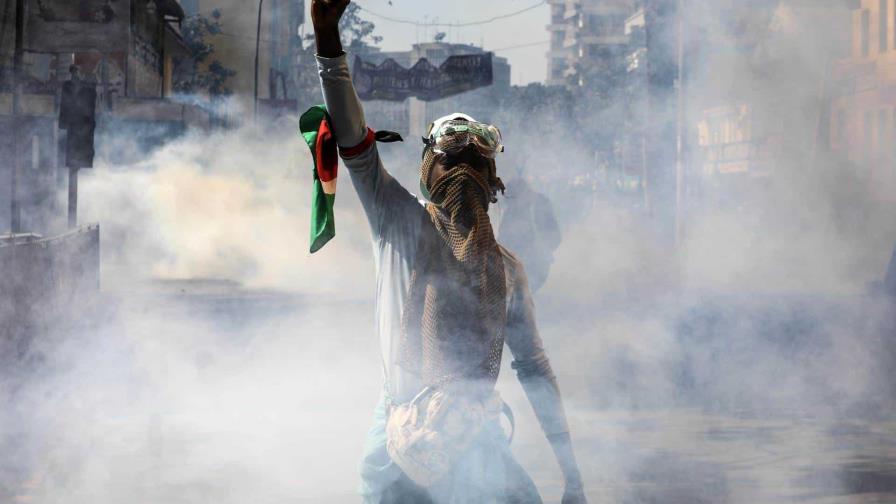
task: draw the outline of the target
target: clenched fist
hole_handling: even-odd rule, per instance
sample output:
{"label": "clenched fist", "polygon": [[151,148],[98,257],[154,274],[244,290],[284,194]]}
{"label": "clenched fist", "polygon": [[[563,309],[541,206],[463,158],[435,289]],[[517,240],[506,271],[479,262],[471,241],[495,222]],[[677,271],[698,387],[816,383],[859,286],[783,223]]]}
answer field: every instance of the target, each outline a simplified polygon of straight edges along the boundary
{"label": "clenched fist", "polygon": [[339,21],[351,0],[312,0],[311,9],[312,24],[313,24],[318,55],[324,57],[331,58],[340,56],[343,52],[339,31]]}
{"label": "clenched fist", "polygon": [[350,2],[350,0],[312,0],[311,9],[311,13],[312,21],[315,31],[324,31],[337,30],[339,21],[342,15]]}

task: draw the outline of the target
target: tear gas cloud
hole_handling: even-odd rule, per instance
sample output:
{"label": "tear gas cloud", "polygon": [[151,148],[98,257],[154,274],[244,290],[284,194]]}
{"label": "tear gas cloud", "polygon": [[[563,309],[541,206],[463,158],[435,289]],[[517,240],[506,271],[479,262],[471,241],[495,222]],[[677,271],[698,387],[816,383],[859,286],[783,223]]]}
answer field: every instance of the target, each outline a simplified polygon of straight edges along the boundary
{"label": "tear gas cloud", "polygon": [[[35,343],[30,353],[41,357],[4,378],[0,431],[5,456],[0,464],[0,490],[42,502],[353,502],[362,443],[381,385],[372,298],[374,280],[367,224],[343,167],[336,202],[337,237],[314,256],[307,254],[312,162],[294,121],[189,134],[150,152],[136,152],[125,136],[102,147],[97,168],[82,175],[82,220],[102,223],[103,293],[99,302],[77,308],[76,322]],[[748,56],[728,62],[724,72],[695,71],[688,83],[692,97],[724,87],[763,111],[779,108],[786,117],[788,141],[766,185],[729,205],[686,205],[685,233],[679,246],[655,238],[650,218],[640,206],[578,192],[568,182],[593,166],[592,147],[558,131],[547,136],[529,123],[552,115],[529,117],[521,110],[501,111],[507,153],[498,173],[528,176],[552,200],[564,234],[546,284],[536,296],[541,333],[563,392],[586,483],[593,495],[624,502],[765,502],[790,500],[792,480],[780,481],[784,472],[799,480],[798,466],[837,443],[825,429],[788,431],[781,423],[887,417],[892,408],[891,304],[867,295],[868,283],[882,278],[896,235],[892,207],[857,192],[848,168],[811,153],[818,114],[817,89],[827,67],[828,30],[795,24],[792,16],[816,12],[787,2],[775,11],[768,49],[783,58],[779,73],[757,77]],[[559,472],[507,362],[498,387],[517,414],[515,452],[549,499],[560,497]],[[697,453],[684,466],[672,449],[734,432],[730,450],[779,449],[783,455],[750,465],[744,483],[731,479]],[[419,144],[380,146],[386,165],[414,193]],[[691,24],[726,39],[713,6],[697,9]],[[827,482],[833,495],[847,486],[839,472]],[[857,441],[837,450],[875,456]],[[687,123],[696,124],[700,113],[692,103]],[[719,418],[741,422],[727,430]],[[130,160],[111,159],[133,150]],[[725,187],[713,197],[726,201]]]}

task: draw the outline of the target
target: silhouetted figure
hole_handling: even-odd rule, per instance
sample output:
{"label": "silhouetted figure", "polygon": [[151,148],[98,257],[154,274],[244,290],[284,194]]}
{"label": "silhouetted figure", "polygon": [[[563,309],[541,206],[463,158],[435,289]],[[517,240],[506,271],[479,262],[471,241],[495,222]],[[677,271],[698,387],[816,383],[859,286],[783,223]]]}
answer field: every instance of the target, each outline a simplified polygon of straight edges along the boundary
{"label": "silhouetted figure", "polygon": [[530,289],[535,292],[545,283],[554,259],[554,254],[562,239],[561,231],[554,212],[553,205],[546,195],[532,189],[528,182],[521,177],[508,183],[507,195],[504,201],[504,209],[499,230],[499,240],[520,258],[528,273]]}

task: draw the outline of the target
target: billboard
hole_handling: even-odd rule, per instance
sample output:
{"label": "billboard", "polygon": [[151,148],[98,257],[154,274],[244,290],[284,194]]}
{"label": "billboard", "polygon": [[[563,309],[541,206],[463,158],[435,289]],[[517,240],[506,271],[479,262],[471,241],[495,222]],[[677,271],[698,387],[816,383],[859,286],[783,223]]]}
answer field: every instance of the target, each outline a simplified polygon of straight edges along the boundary
{"label": "billboard", "polygon": [[111,47],[129,47],[130,2],[122,0],[32,0],[27,2],[25,47],[27,51],[73,53]]}
{"label": "billboard", "polygon": [[377,100],[400,101],[412,96],[424,101],[433,101],[482,87],[490,86],[493,81],[492,53],[454,55],[449,57],[437,68],[425,58],[421,59],[409,69],[404,68],[392,59],[387,59],[378,65],[363,61],[360,57],[356,57],[353,70],[354,84],[360,98],[366,100]]}

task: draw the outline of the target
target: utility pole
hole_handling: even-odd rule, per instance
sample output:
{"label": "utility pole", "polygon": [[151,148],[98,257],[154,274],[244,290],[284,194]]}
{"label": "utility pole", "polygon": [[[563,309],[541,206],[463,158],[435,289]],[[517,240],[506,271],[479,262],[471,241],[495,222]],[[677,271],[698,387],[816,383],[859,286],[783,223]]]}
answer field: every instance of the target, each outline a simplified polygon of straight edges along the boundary
{"label": "utility pole", "polygon": [[260,38],[262,19],[262,14],[263,0],[259,0],[258,9],[256,40],[255,62],[254,69],[254,106],[253,119],[257,124],[258,108],[258,94],[259,64],[260,42]]}
{"label": "utility pole", "polygon": [[684,34],[685,4],[686,0],[678,0],[677,11],[677,69],[678,73],[676,87],[677,94],[676,143],[675,218],[675,244],[680,245],[682,240],[684,203],[683,199],[684,187],[684,158],[683,148],[685,123],[684,66]]}
{"label": "utility pole", "polygon": [[650,133],[649,127],[650,121],[651,103],[650,92],[651,88],[650,83],[650,71],[651,65],[650,60],[651,32],[652,28],[650,25],[651,20],[647,11],[649,5],[645,2],[644,6],[645,12],[644,45],[645,51],[645,55],[643,63],[643,82],[639,84],[644,87],[640,90],[643,96],[643,120],[640,131],[641,141],[641,169],[643,202],[645,211],[647,216],[652,216],[653,211],[653,207],[651,199],[652,182],[648,167],[649,163],[648,158],[648,144]]}
{"label": "utility pole", "polygon": [[20,114],[23,80],[21,75],[22,69],[24,46],[24,0],[16,0],[15,27],[15,40],[13,66],[13,125],[12,129],[13,141],[12,165],[10,189],[10,204],[11,216],[10,229],[12,234],[21,233],[21,213],[18,190],[20,171],[20,125],[16,123]]}
{"label": "utility pole", "polygon": [[676,10],[682,0],[644,0],[645,18],[647,89],[646,95],[648,118],[645,128],[647,187],[645,192],[649,215],[653,218],[656,227],[657,237],[671,245],[675,244],[677,219],[676,183],[678,176],[678,140],[679,111],[676,103],[679,71],[676,39],[680,29],[676,22]]}
{"label": "utility pole", "polygon": [[77,219],[78,196],[78,173],[79,169],[76,167],[69,167],[69,174],[68,197],[68,229],[74,229],[77,227],[78,217]]}

